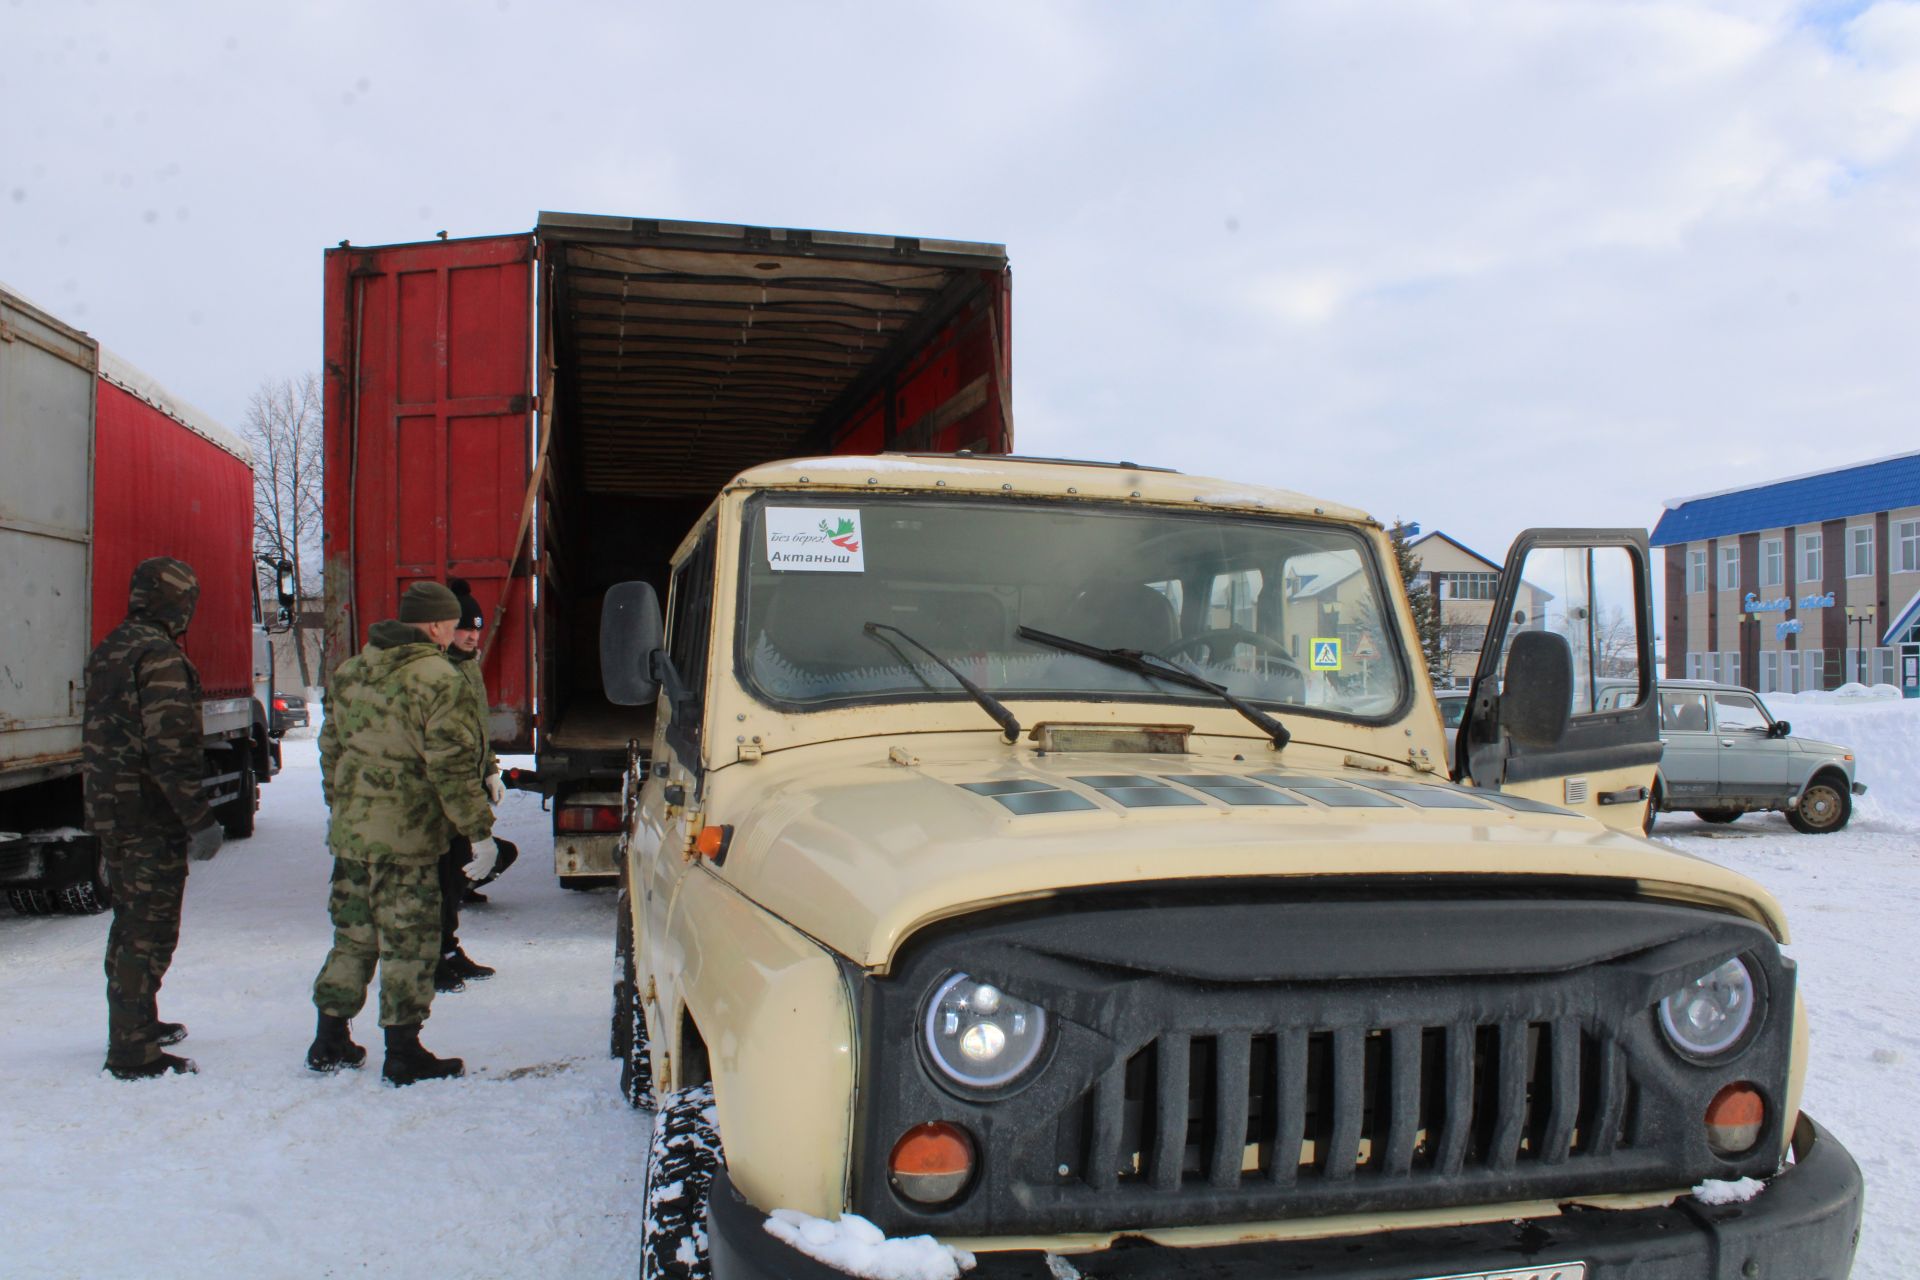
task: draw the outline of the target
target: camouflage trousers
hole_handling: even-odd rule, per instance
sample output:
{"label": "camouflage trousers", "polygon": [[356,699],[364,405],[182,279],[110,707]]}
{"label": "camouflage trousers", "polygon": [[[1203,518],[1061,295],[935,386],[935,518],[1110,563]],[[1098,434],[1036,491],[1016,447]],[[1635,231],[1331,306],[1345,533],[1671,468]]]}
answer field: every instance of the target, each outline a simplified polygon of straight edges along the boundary
{"label": "camouflage trousers", "polygon": [[154,1040],[158,1018],[157,995],[177,945],[188,865],[185,839],[151,835],[102,835],[113,914],[105,955],[109,1033],[107,1062],[112,1066],[137,1066],[156,1059],[162,1051]]}
{"label": "camouflage trousers", "polygon": [[435,863],[408,864],[335,857],[328,911],[335,929],[332,948],[313,986],[313,1000],[320,1013],[350,1019],[363,1008],[377,962],[380,973],[379,1022],[382,1026],[418,1025],[429,1017],[441,931],[441,892]]}

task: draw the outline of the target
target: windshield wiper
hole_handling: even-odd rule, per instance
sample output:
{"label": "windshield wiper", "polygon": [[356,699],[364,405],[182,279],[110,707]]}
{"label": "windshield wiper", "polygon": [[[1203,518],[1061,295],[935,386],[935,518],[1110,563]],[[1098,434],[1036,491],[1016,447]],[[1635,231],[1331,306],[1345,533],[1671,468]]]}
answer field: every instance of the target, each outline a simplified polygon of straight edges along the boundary
{"label": "windshield wiper", "polygon": [[961,673],[946,660],[927,646],[896,626],[869,621],[864,624],[864,632],[878,636],[880,632],[891,632],[924,653],[956,680],[1001,727],[1008,743],[1018,742],[1022,727],[1012,712],[999,700]]}
{"label": "windshield wiper", "polygon": [[1281,722],[1241,700],[1224,687],[1170,663],[1157,655],[1137,650],[1121,648],[1102,648],[1021,625],[1016,632],[1018,636],[1157,679],[1212,693],[1268,735],[1277,748],[1285,748],[1292,735]]}

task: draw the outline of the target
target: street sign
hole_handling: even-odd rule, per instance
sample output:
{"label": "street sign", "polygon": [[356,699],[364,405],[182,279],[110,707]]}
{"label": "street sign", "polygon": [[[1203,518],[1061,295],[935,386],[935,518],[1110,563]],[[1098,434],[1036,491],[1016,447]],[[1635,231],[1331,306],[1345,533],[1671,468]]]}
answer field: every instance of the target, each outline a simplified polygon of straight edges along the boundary
{"label": "street sign", "polygon": [[1310,639],[1310,666],[1312,670],[1339,672],[1342,668],[1342,642],[1340,638],[1324,637],[1315,637]]}

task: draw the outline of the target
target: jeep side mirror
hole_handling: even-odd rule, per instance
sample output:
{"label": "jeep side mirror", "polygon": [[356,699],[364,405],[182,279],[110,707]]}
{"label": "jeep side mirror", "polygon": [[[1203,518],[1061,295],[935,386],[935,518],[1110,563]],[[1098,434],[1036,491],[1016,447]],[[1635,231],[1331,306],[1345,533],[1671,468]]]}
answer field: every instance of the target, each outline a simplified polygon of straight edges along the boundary
{"label": "jeep side mirror", "polygon": [[600,652],[603,687],[611,703],[626,706],[651,705],[659,695],[659,682],[655,674],[653,658],[663,641],[663,620],[658,598],[650,582],[630,581],[613,585],[604,596],[600,627]]}
{"label": "jeep side mirror", "polygon": [[1528,747],[1552,747],[1564,736],[1570,718],[1574,677],[1571,647],[1565,637],[1553,631],[1522,631],[1515,634],[1508,655],[1498,714],[1501,727],[1516,741]]}
{"label": "jeep side mirror", "polygon": [[1778,739],[1787,738],[1791,733],[1791,724],[1784,720],[1777,720],[1772,722],[1769,736]]}

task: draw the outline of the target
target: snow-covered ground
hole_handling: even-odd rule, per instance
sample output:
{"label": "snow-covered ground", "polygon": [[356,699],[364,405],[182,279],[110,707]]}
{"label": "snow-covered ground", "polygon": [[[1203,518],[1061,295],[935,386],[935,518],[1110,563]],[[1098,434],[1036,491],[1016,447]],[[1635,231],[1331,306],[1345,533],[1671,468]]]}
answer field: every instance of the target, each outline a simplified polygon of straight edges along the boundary
{"label": "snow-covered ground", "polygon": [[162,993],[162,1015],[192,1028],[180,1051],[198,1061],[199,1076],[124,1084],[104,1075],[104,918],[20,918],[0,908],[0,1276],[484,1277],[633,1275],[650,1117],[624,1106],[607,1048],[613,894],[567,892],[555,884],[548,823],[534,795],[509,793],[499,831],[522,845],[522,858],[462,920],[466,949],[499,975],[437,999],[422,1042],[468,1062],[468,1078],[388,1090],[379,1082],[380,1038],[371,1001],[353,1028],[371,1054],[367,1069],[321,1078],[303,1067],[315,1020],[308,989],[328,947],[326,824],[310,730],[285,741],[285,769],[264,791],[257,833],[191,870],[179,951]]}
{"label": "snow-covered ground", "polygon": [[[0,918],[0,1276],[300,1277],[354,1274],[435,1278],[633,1274],[650,1117],[624,1107],[606,1051],[612,895],[562,891],[552,878],[547,820],[533,797],[514,792],[503,807],[501,832],[523,844],[522,860],[462,922],[468,950],[500,976],[438,999],[424,1042],[469,1061],[468,1079],[389,1091],[378,1083],[379,1036],[370,1011],[355,1023],[371,1068],[324,1079],[303,1069],[313,1017],[307,989],[327,947],[324,823],[311,736],[286,741],[287,768],[265,791],[258,834],[192,870],[180,949],[162,997],[163,1016],[189,1022],[198,1077],[128,1085],[104,1077],[103,918]],[[1786,903],[1814,1034],[1805,1106],[1852,1150],[1868,1177],[1868,1208],[1856,1278],[1904,1280],[1920,1252],[1920,1115],[1910,1105],[1920,1045],[1920,702],[1831,704],[1768,698],[1798,733],[1855,747],[1868,793],[1845,832],[1807,838],[1771,814],[1713,827],[1682,815],[1661,820],[1658,839],[1755,876]]]}

